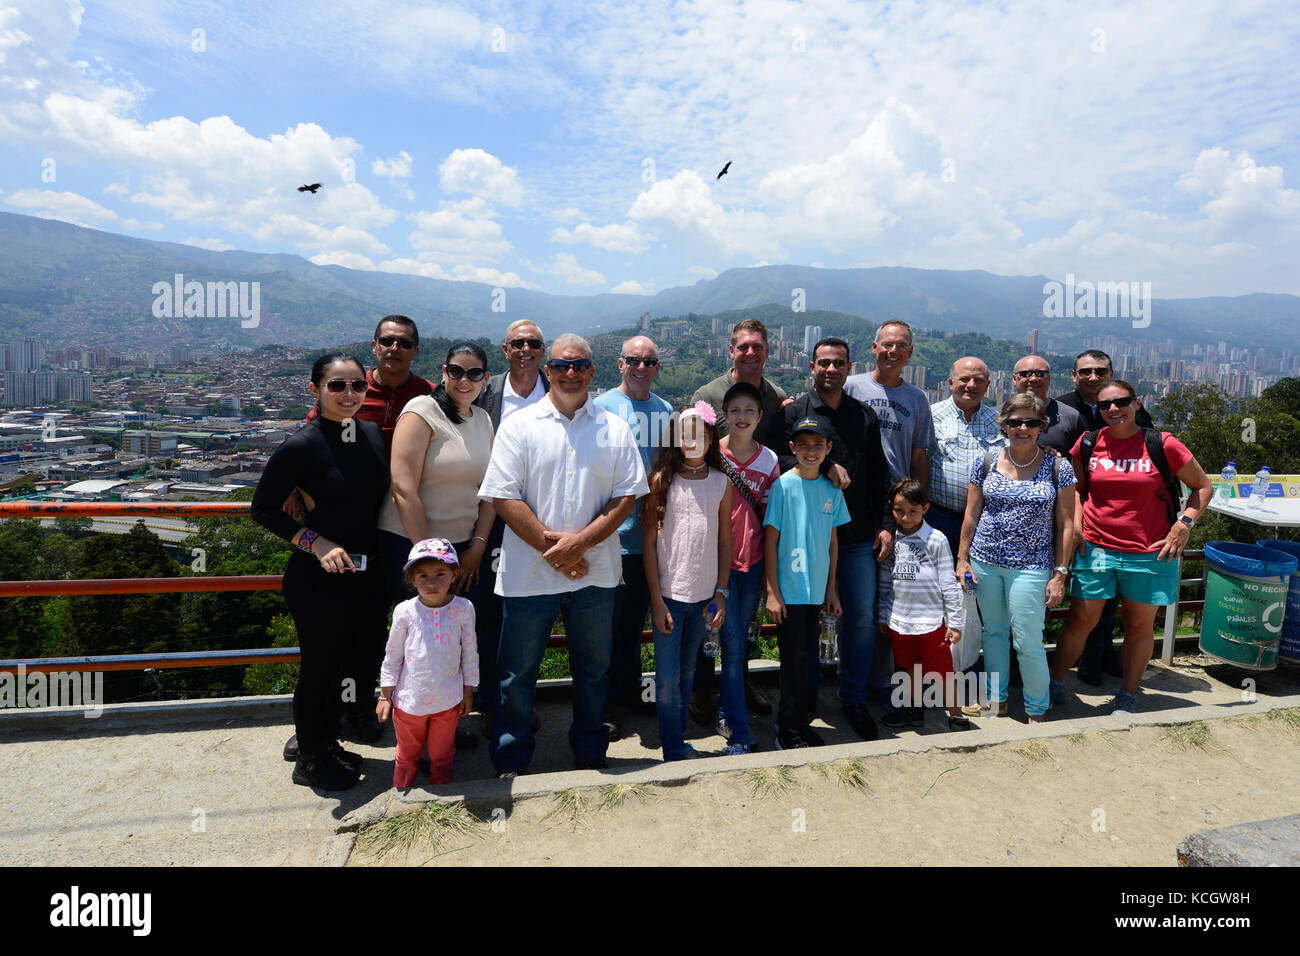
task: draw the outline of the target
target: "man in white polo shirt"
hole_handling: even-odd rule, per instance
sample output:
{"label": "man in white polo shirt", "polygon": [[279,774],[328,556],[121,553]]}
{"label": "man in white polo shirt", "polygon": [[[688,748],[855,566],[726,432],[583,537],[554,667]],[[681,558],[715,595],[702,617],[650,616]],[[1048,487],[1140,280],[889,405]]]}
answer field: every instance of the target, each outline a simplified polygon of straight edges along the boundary
{"label": "man in white polo shirt", "polygon": [[498,661],[499,691],[494,709],[490,753],[499,777],[511,777],[526,771],[536,746],[530,720],[540,665],[557,611],[563,614],[573,683],[573,721],[568,734],[577,769],[603,769],[609,734],[603,722],[611,648],[614,595],[621,571],[620,543],[614,533],[633,510],[636,498],[648,492],[645,470],[632,431],[624,420],[588,400],[588,390],[595,374],[590,347],[581,337],[565,334],[554,340],[545,369],[551,387],[545,398],[510,415],[502,422],[479,496],[491,500],[506,525],[496,589],[504,604]]}

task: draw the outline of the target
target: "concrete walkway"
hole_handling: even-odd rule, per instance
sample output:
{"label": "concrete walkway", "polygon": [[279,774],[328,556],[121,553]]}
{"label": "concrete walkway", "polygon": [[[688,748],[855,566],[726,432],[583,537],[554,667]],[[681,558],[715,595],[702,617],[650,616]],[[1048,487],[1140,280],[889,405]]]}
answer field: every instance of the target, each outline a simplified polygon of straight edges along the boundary
{"label": "concrete walkway", "polygon": [[[860,742],[841,716],[832,677],[822,689],[816,724],[829,746],[812,751],[772,752],[772,717],[754,718],[761,754],[663,766],[653,716],[635,715],[624,724],[625,738],[610,746],[610,770],[574,772],[566,738],[570,708],[564,686],[551,686],[540,696],[538,712],[543,724],[532,772],[507,786],[492,780],[485,743],[456,755],[458,784],[391,795],[392,735],[377,746],[348,745],[365,757],[365,780],[352,790],[329,796],[293,784],[280,751],[292,728],[287,697],[109,707],[97,721],[72,713],[0,711],[0,865],[291,865],[342,864],[350,851],[352,829],[412,801],[508,791],[513,799],[574,786],[594,786],[612,779],[668,781],[727,769],[952,746],[980,746],[1005,740],[1072,733],[1084,728],[1125,725],[1127,718],[1107,715],[1117,680],[1094,692],[1070,677],[1066,683],[1072,699],[1044,725],[1025,725],[1017,687],[1012,689],[1012,716],[976,722],[975,730],[950,735],[937,712],[923,731],[882,732],[879,742]],[[1271,674],[1249,675],[1202,658],[1182,656],[1169,668],[1154,664],[1145,677],[1138,721],[1153,722],[1242,714],[1283,703],[1299,704],[1300,668],[1289,667]],[[694,745],[702,752],[721,753],[725,741],[701,727],[692,727]],[[761,670],[755,679],[775,702],[775,672]],[[1247,703],[1240,683],[1252,676],[1258,704]]]}

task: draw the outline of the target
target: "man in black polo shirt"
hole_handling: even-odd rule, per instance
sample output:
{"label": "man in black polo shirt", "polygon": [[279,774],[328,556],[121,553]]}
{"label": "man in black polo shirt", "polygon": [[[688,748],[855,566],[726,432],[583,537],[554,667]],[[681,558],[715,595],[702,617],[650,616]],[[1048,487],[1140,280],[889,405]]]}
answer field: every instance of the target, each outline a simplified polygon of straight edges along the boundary
{"label": "man in black polo shirt", "polygon": [[[866,705],[875,651],[875,599],[877,584],[877,560],[893,550],[892,520],[886,520],[890,472],[881,441],[880,422],[874,410],[843,391],[850,364],[850,346],[842,338],[827,337],[816,343],[811,363],[814,390],[799,396],[783,409],[783,441],[777,451],[783,473],[796,465],[790,444],[795,423],[807,417],[822,418],[832,429],[830,450],[822,465],[822,473],[843,491],[851,522],[837,530],[839,543],[836,585],[843,608],[840,642],[841,679],[839,695],[850,724],[863,739],[874,739],[878,731]],[[822,678],[818,660],[809,662],[814,701]]]}
{"label": "man in black polo shirt", "polygon": [[[1076,357],[1071,375],[1076,389],[1057,397],[1059,403],[1079,412],[1080,422],[1075,433],[1066,436],[1067,450],[1087,431],[1103,428],[1106,424],[1097,409],[1096,403],[1099,391],[1113,380],[1113,368],[1110,356],[1103,351],[1088,348]],[[1107,600],[1097,625],[1089,635],[1084,651],[1077,664],[1077,675],[1082,682],[1094,686],[1101,685],[1104,674],[1123,678],[1122,661],[1113,644],[1114,624],[1119,602],[1118,596]],[[1154,428],[1153,421],[1144,407],[1139,406],[1135,421],[1140,428]]]}

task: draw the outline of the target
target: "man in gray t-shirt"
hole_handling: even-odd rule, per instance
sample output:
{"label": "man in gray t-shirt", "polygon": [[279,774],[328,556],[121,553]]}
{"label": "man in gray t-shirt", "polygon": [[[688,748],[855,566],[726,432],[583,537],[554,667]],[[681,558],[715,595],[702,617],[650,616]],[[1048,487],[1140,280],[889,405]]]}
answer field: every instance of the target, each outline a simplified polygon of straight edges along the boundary
{"label": "man in gray t-shirt", "polygon": [[929,400],[921,389],[902,381],[902,370],[912,355],[912,332],[907,323],[891,319],[878,328],[872,346],[876,367],[871,372],[849,377],[844,387],[845,392],[872,408],[880,420],[882,446],[890,469],[891,483],[912,476],[928,489],[930,472],[927,450],[935,441]]}

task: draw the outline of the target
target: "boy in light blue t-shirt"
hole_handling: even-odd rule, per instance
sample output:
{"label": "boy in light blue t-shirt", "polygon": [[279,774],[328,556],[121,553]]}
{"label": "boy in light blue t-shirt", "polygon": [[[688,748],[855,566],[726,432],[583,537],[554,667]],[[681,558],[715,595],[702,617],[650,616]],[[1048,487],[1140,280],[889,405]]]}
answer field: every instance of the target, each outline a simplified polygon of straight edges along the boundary
{"label": "boy in light blue t-shirt", "polygon": [[813,706],[808,675],[810,654],[817,653],[819,613],[824,599],[829,614],[838,615],[842,612],[834,583],[838,552],[836,527],[851,521],[843,495],[819,470],[830,448],[830,427],[819,418],[804,418],[795,424],[790,447],[797,460],[796,467],[784,473],[770,489],[765,520],[765,576],[767,584],[767,612],[777,622],[780,663],[777,749],[789,749],[823,744],[822,738],[808,727]]}

